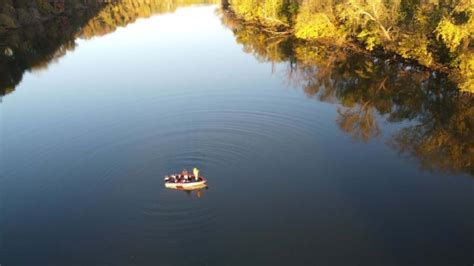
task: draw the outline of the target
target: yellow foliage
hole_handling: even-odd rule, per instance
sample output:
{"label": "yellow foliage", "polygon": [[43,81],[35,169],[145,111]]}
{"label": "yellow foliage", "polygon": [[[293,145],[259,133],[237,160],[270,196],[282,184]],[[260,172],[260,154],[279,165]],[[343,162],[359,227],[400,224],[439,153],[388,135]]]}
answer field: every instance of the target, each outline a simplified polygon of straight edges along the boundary
{"label": "yellow foliage", "polygon": [[295,31],[295,37],[302,39],[312,40],[320,38],[337,38],[340,33],[335,25],[332,23],[327,15],[322,13],[316,13],[312,14],[306,13],[302,13],[296,18]]}
{"label": "yellow foliage", "polygon": [[442,40],[452,53],[456,50],[460,45],[462,41],[469,37],[469,33],[463,26],[453,24],[449,19],[443,18],[436,29],[435,32],[438,39]]}
{"label": "yellow foliage", "polygon": [[253,0],[230,0],[230,3],[235,13],[240,17],[246,20],[258,20],[263,24],[267,26],[288,26],[288,18],[281,14],[284,8],[285,0],[267,0],[263,1]]}
{"label": "yellow foliage", "polygon": [[275,23],[280,24],[279,18],[280,12],[283,6],[283,1],[281,0],[269,0],[265,1],[259,5],[257,13],[259,18],[266,20],[271,24]]}
{"label": "yellow foliage", "polygon": [[381,41],[379,37],[376,33],[376,32],[366,29],[364,29],[358,34],[357,35],[357,39],[358,39],[364,43],[367,50],[371,51],[377,46],[381,45],[382,42]]}
{"label": "yellow foliage", "polygon": [[[381,40],[392,41],[393,37],[391,33],[392,28],[396,25],[399,15],[397,9],[399,2],[398,0],[386,1],[388,0],[346,0],[337,5],[336,7],[338,15],[345,25],[348,30],[357,35],[360,30],[367,31],[361,35],[369,37],[370,38],[369,42],[375,44],[376,39]],[[375,36],[376,33],[379,36]]]}
{"label": "yellow foliage", "polygon": [[234,11],[240,16],[247,20],[252,20],[256,18],[257,16],[258,2],[255,0],[230,0],[230,3]]}
{"label": "yellow foliage", "polygon": [[459,57],[459,65],[460,75],[462,79],[459,86],[461,90],[468,92],[474,93],[474,52],[471,51],[470,53],[466,53]]}
{"label": "yellow foliage", "polygon": [[[292,27],[294,36],[299,39],[306,40],[329,39],[339,44],[351,40],[363,45],[365,49],[372,51],[377,48],[381,48],[386,51],[395,53],[406,59],[415,60],[422,65],[435,68],[446,67],[457,73],[453,76],[463,75],[467,77],[472,75],[471,64],[465,55],[472,52],[474,36],[474,0],[452,0],[443,2],[439,0],[420,1],[404,1],[402,5],[400,0],[230,0],[232,10],[241,18],[245,20],[254,20],[270,26],[287,22]],[[282,16],[282,10],[288,11],[290,6],[292,15],[289,20]],[[473,91],[471,83],[465,82],[463,87]],[[450,51],[446,55],[446,46]]]}
{"label": "yellow foliage", "polygon": [[425,35],[419,34],[409,35],[402,37],[399,43],[396,47],[396,52],[404,58],[409,59],[415,59],[421,64],[429,67],[433,62],[433,58],[431,52],[429,52],[428,47],[429,41]]}
{"label": "yellow foliage", "polygon": [[106,34],[114,31],[117,27],[126,25],[133,22],[139,18],[146,18],[156,14],[171,12],[175,11],[178,7],[199,4],[217,3],[219,0],[169,0],[165,1],[161,0],[123,0],[111,3],[101,10],[101,12],[88,22],[86,26],[82,30],[80,34],[82,37],[89,38]]}

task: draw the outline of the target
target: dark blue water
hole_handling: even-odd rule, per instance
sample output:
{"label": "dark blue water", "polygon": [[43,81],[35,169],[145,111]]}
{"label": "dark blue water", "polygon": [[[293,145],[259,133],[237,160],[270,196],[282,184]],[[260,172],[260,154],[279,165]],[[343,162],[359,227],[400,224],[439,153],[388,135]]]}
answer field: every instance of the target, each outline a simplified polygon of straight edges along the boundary
{"label": "dark blue water", "polygon": [[[474,180],[468,171],[445,171],[435,167],[427,169],[420,158],[407,155],[389,144],[393,135],[417,122],[412,119],[389,122],[380,113],[373,114],[381,133],[367,141],[357,140],[339,127],[341,104],[336,101],[321,101],[309,96],[300,84],[288,81],[288,64],[255,59],[254,54],[244,52],[231,30],[222,23],[215,6],[182,8],[175,13],[143,19],[102,37],[76,40],[76,48],[44,68],[25,73],[21,83],[1,101],[0,260],[1,266],[20,265],[469,265],[473,264],[474,230]],[[210,182],[207,190],[189,193],[164,189],[162,179],[164,175],[198,166]]]}

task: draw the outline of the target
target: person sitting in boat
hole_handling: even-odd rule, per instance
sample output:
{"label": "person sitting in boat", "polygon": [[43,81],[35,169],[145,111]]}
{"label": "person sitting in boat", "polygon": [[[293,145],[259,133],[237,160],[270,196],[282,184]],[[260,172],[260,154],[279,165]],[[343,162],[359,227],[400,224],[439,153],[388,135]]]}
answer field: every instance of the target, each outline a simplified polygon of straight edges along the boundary
{"label": "person sitting in boat", "polygon": [[164,178],[165,182],[172,183],[174,182],[174,180],[173,176],[167,176]]}

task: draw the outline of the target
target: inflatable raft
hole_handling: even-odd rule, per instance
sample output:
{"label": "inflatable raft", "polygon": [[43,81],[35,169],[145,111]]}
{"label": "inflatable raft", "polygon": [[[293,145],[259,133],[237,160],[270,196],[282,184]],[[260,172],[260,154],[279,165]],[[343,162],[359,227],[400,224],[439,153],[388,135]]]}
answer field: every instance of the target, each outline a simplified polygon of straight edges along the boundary
{"label": "inflatable raft", "polygon": [[194,174],[190,174],[185,170],[181,173],[168,176],[165,176],[164,180],[166,188],[172,189],[183,190],[193,190],[205,188],[207,185],[207,180],[203,177],[199,175],[199,171],[196,167],[193,171]]}
{"label": "inflatable raft", "polygon": [[[199,177],[198,180],[184,181],[181,180],[177,181],[165,181],[165,187],[171,189],[186,190],[190,190],[201,189],[207,186],[207,180],[203,177]],[[192,176],[193,178],[194,180],[194,176]]]}

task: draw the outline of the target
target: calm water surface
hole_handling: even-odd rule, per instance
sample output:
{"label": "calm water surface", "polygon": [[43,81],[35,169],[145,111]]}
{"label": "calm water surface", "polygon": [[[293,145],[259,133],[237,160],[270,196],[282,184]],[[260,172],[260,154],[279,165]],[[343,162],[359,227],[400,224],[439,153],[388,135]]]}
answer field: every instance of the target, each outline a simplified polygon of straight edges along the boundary
{"label": "calm water surface", "polygon": [[[340,129],[341,104],[336,101],[321,101],[310,96],[298,82],[290,82],[287,63],[264,61],[237,42],[233,31],[223,24],[213,5],[179,9],[174,13],[139,20],[102,37],[76,40],[76,48],[48,65],[47,69],[26,72],[14,92],[5,96],[0,104],[2,153],[0,188],[0,265],[18,265],[471,265],[474,261],[474,180],[468,171],[443,171],[437,168],[426,169],[418,158],[401,153],[390,144],[394,134],[415,123],[413,117],[389,122],[380,112],[374,115],[380,132],[368,141],[358,139]],[[198,166],[211,183],[207,190],[190,193],[163,189],[163,175]]]}

